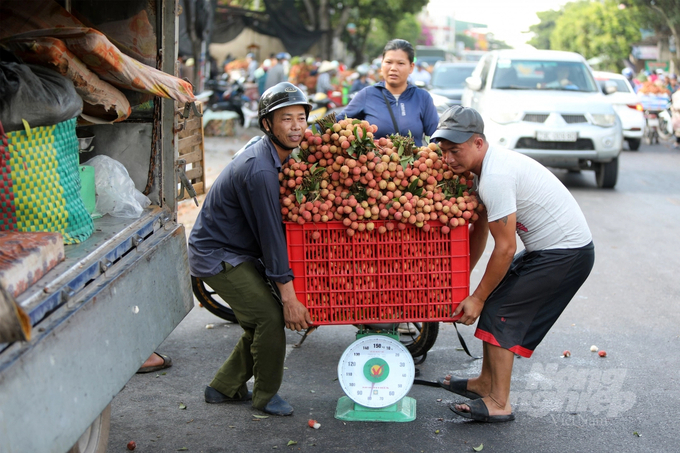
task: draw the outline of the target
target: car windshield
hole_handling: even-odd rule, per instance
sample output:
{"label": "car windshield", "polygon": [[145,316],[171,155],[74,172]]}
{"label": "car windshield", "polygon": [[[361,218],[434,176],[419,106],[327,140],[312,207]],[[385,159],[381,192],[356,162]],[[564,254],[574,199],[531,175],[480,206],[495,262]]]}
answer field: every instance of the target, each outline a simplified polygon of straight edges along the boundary
{"label": "car windshield", "polygon": [[445,66],[437,66],[433,72],[431,84],[434,88],[442,89],[455,88],[465,88],[465,79],[471,75],[474,69],[474,66],[465,66],[447,65]]}
{"label": "car windshield", "polygon": [[624,80],[620,79],[616,79],[612,78],[612,79],[597,78],[598,85],[602,88],[604,88],[604,84],[608,81],[616,83],[616,92],[630,93],[631,91],[628,84]]}
{"label": "car windshield", "polygon": [[516,59],[500,58],[497,63],[491,88],[498,89],[544,90],[549,90],[593,92],[597,91],[597,87],[587,66],[583,62],[518,60]]}

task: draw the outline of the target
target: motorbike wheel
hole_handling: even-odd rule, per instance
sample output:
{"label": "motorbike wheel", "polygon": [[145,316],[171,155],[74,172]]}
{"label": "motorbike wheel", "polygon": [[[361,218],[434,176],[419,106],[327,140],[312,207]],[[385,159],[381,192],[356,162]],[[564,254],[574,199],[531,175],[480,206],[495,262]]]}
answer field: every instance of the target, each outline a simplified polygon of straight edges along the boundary
{"label": "motorbike wheel", "polygon": [[191,276],[191,279],[193,292],[199,303],[210,312],[215,315],[230,322],[237,323],[237,319],[233,311],[226,302],[223,301],[217,293],[208,286],[199,278]]}
{"label": "motorbike wheel", "polygon": [[423,357],[419,363],[422,363],[427,353],[433,346],[438,336],[439,326],[439,322],[425,322],[417,323],[407,323],[404,328],[399,327],[400,341],[409,351],[414,358]]}
{"label": "motorbike wheel", "polygon": [[643,139],[646,145],[652,145],[657,141],[658,143],[658,139],[656,137],[656,132],[654,128],[646,126],[643,133]]}

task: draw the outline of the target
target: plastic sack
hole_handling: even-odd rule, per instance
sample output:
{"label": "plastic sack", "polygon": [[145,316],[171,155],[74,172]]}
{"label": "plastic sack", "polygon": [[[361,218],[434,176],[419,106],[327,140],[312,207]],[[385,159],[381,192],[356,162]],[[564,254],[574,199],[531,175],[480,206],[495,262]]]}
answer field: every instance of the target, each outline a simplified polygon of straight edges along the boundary
{"label": "plastic sack", "polygon": [[72,81],[48,68],[11,62],[0,62],[0,119],[6,132],[18,131],[24,129],[22,119],[27,121],[31,127],[37,127],[54,125],[78,116],[82,112],[83,102],[74,87]]}
{"label": "plastic sack", "polygon": [[99,155],[82,164],[91,166],[95,168],[96,211],[102,215],[108,214],[114,217],[135,218],[140,217],[144,209],[152,203],[147,197],[137,190],[124,165],[114,159],[104,155]]}

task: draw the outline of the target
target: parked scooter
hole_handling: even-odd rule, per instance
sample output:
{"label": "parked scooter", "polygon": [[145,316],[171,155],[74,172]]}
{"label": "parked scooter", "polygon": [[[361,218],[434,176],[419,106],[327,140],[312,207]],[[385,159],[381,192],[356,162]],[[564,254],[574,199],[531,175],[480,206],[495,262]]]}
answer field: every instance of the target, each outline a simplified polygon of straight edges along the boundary
{"label": "parked scooter", "polygon": [[244,104],[249,105],[251,100],[246,96],[243,84],[245,80],[239,79],[231,83],[231,84],[224,80],[218,79],[211,79],[206,84],[207,88],[213,91],[213,96],[211,96],[209,103],[209,108],[214,111],[233,111],[239,116],[242,127],[246,124],[243,110]]}
{"label": "parked scooter", "polygon": [[308,117],[308,124],[313,125],[320,119],[332,112],[337,113],[343,109],[334,102],[324,93],[317,93],[309,97],[309,101],[312,105],[312,108]]}
{"label": "parked scooter", "polygon": [[657,114],[658,120],[658,133],[659,137],[663,140],[669,140],[673,137],[674,133],[672,121],[672,116],[671,103],[668,103],[665,109],[661,111]]}

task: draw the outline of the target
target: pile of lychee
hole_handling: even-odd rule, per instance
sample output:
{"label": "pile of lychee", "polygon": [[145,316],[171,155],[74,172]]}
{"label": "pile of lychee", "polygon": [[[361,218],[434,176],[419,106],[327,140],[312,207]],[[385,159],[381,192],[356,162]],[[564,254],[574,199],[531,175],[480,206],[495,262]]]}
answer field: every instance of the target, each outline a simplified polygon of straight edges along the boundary
{"label": "pile of lychee", "polygon": [[444,235],[452,229],[475,221],[482,206],[472,191],[473,181],[470,173],[455,175],[443,160],[439,147],[433,143],[423,147],[415,146],[411,137],[395,135],[385,138],[373,139],[378,127],[365,121],[346,119],[338,121],[326,118],[315,127],[315,131],[308,129],[297,153],[284,164],[279,175],[281,211],[284,221],[300,223],[342,221],[350,237],[356,232],[375,230],[382,234],[395,228],[404,229],[410,224],[428,231],[436,221]]}

